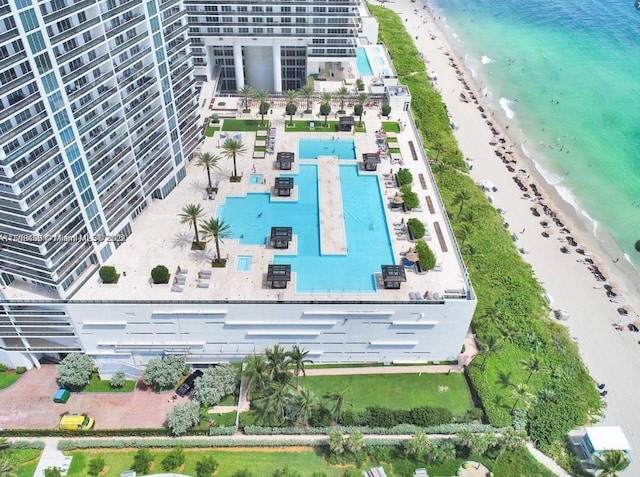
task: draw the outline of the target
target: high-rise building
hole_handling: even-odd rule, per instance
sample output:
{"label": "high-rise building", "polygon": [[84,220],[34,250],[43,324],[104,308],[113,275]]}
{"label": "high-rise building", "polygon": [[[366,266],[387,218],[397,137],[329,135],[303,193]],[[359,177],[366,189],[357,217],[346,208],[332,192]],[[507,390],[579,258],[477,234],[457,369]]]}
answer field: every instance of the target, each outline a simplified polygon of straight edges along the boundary
{"label": "high-rise building", "polygon": [[186,162],[200,141],[199,125],[186,13],[180,0],[0,0],[0,265],[0,284],[6,286],[17,280],[50,288],[53,295],[64,298],[72,295],[90,273],[108,259],[120,242],[74,240],[84,236],[128,236],[131,232],[130,222],[155,198],[164,198],[184,176]]}
{"label": "high-rise building", "polygon": [[277,92],[296,90],[305,85],[308,76],[333,67],[342,68],[356,58],[357,37],[362,29],[362,18],[367,15],[358,0],[317,0],[295,1],[268,0],[261,2],[238,0],[229,0],[222,2],[214,2],[203,0],[185,0],[188,16],[189,32],[192,42],[196,75],[200,78],[218,82],[218,89],[224,93],[235,93],[247,84],[258,90]]}

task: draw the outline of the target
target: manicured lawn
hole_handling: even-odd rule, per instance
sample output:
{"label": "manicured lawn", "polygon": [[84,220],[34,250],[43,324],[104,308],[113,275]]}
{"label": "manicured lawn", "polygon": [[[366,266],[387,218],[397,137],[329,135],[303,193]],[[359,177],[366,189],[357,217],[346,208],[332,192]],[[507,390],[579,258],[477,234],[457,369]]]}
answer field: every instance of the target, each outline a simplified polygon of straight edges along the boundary
{"label": "manicured lawn", "polygon": [[326,376],[316,376],[304,378],[301,383],[303,387],[312,391],[320,398],[330,392],[339,392],[346,390],[345,399],[353,404],[353,411],[363,410],[367,407],[376,405],[393,409],[409,409],[421,406],[443,407],[451,410],[454,415],[460,415],[473,407],[471,396],[463,375],[459,373],[443,374],[423,373],[422,375],[414,374],[397,374]]}
{"label": "manicured lawn", "polygon": [[17,381],[22,375],[16,373],[12,371],[12,372],[5,371],[0,373],[0,389],[3,389],[11,385]]}
{"label": "manicured lawn", "polygon": [[268,125],[268,120],[263,123],[258,119],[224,119],[222,127],[222,131],[256,131],[259,129],[267,129]]}
{"label": "manicured lawn", "polygon": [[[183,468],[176,472],[188,475],[196,475],[195,465],[204,455],[211,455],[220,465],[214,477],[231,477],[236,471],[246,467],[257,477],[269,477],[276,470],[287,466],[302,473],[305,477],[309,476],[314,472],[325,472],[328,477],[341,477],[345,468],[329,466],[322,456],[315,450],[311,448],[269,448],[253,450],[247,450],[243,448],[230,448],[214,450],[209,449],[185,451],[186,462]],[[105,460],[107,471],[100,474],[100,477],[118,477],[120,473],[131,468],[135,452],[130,450],[120,451],[82,451],[68,453],[74,456],[67,477],[85,477],[86,473],[85,467],[91,459],[97,456],[102,456]],[[152,450],[155,459],[150,473],[164,473],[160,463],[170,450]]]}
{"label": "manicured lawn", "polygon": [[400,129],[399,124],[395,121],[383,121],[382,124],[384,131],[388,132],[392,132],[399,133]]}
{"label": "manicured lawn", "polygon": [[115,393],[124,392],[131,392],[135,389],[136,381],[130,380],[126,380],[124,386],[119,388],[110,386],[110,380],[100,380],[98,376],[94,375],[89,383],[81,392],[111,392]]}
{"label": "manicured lawn", "polygon": [[207,126],[207,128],[205,130],[205,136],[208,137],[213,137],[214,133],[220,129],[220,126],[218,125],[214,126]]}
{"label": "manicured lawn", "polygon": [[18,477],[32,477],[38,464],[38,461],[42,451],[38,449],[12,449],[3,453],[3,455],[10,456],[11,459],[16,461],[19,465],[18,470]]}

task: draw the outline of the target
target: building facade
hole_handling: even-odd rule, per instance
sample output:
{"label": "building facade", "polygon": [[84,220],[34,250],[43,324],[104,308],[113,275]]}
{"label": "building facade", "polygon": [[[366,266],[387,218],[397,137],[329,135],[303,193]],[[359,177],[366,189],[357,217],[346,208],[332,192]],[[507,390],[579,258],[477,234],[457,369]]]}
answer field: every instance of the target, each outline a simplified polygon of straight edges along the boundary
{"label": "building facade", "polygon": [[0,271],[0,284],[6,286],[17,280],[40,285],[59,297],[71,296],[85,277],[110,257],[119,242],[88,240],[84,237],[127,237],[131,232],[130,222],[155,198],[164,198],[185,174],[185,164],[200,141],[199,123],[185,11],[180,0],[49,0],[0,0]]}
{"label": "building facade", "polygon": [[206,0],[185,0],[188,14],[189,34],[192,41],[196,75],[203,80],[217,81],[219,92],[233,94],[247,84],[257,90],[275,92],[298,89],[306,84],[309,75],[344,67],[356,57],[357,38],[361,29],[361,18],[365,11],[358,0],[303,0],[291,1],[269,0],[258,2],[242,0],[229,0],[221,2],[213,2]]}

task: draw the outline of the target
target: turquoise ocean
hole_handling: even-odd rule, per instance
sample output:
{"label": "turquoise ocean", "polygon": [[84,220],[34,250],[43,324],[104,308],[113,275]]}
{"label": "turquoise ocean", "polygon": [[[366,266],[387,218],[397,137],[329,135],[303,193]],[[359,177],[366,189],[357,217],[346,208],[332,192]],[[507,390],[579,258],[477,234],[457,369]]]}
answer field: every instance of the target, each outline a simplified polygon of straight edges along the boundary
{"label": "turquoise ocean", "polygon": [[640,236],[640,11],[635,9],[634,0],[530,0],[526,2],[511,0],[430,0],[428,5],[444,27],[454,48],[471,72],[497,118],[510,127],[510,132],[546,179],[577,212],[603,244],[613,239],[636,268],[640,271],[640,254],[634,247]]}

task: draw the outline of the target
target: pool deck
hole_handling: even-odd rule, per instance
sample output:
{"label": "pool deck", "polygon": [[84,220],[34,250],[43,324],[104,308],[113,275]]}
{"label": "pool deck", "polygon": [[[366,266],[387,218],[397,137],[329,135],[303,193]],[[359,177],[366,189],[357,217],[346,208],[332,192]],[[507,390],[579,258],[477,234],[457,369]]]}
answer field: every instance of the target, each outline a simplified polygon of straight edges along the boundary
{"label": "pool deck", "polygon": [[320,226],[320,252],[324,255],[347,255],[346,235],[342,199],[339,167],[340,161],[336,156],[319,156],[317,162],[322,162],[322,167],[318,167],[318,186]]}
{"label": "pool deck", "polygon": [[[204,192],[207,182],[206,172],[192,162],[187,167],[186,177],[165,200],[154,199],[132,224],[133,233],[113,254],[108,261],[121,275],[116,285],[103,285],[94,269],[79,279],[86,281],[71,299],[76,300],[158,300],[179,301],[186,300],[221,301],[246,300],[267,301],[288,300],[409,302],[409,293],[422,295],[427,291],[445,294],[464,290],[468,285],[452,234],[447,224],[446,213],[440,205],[425,156],[420,149],[418,139],[410,126],[395,135],[402,160],[394,161],[386,157],[374,172],[363,171],[361,155],[377,151],[375,134],[383,125],[377,108],[366,108],[363,118],[368,133],[285,132],[285,116],[283,108],[275,108],[268,118],[276,129],[276,150],[264,158],[252,158],[256,132],[240,132],[241,139],[248,148],[247,154],[237,158],[237,171],[244,179],[234,184],[229,181],[233,168],[232,160],[221,159],[220,170],[212,171],[212,180],[219,189],[217,195],[210,200]],[[227,239],[220,243],[221,256],[229,259],[226,268],[211,268],[211,262],[215,257],[215,244],[210,241],[204,251],[190,250],[194,237],[192,225],[180,224],[179,214],[186,204],[200,204],[205,212],[202,221],[216,216],[216,209],[229,196],[241,197],[251,192],[271,192],[276,177],[285,172],[276,169],[275,154],[281,151],[298,152],[298,141],[302,138],[329,139],[354,139],[359,173],[378,177],[385,207],[386,222],[396,264],[402,264],[403,255],[413,249],[414,243],[405,236],[403,228],[409,218],[419,218],[430,233],[425,238],[437,257],[437,268],[427,273],[418,273],[413,269],[406,269],[407,280],[399,290],[382,289],[379,268],[374,276],[379,288],[374,292],[365,293],[337,292],[296,293],[296,273],[284,291],[267,287],[266,276],[268,265],[274,263],[274,255],[296,254],[298,238],[295,234],[289,250],[274,249],[267,245],[268,237],[262,245],[241,244],[238,239]],[[319,202],[322,232],[322,254],[344,254],[347,247],[341,203],[339,164],[350,162],[331,158],[319,167]],[[421,207],[411,212],[391,207],[391,199],[400,191],[389,177],[402,167],[409,169],[414,177],[413,189],[420,197]],[[7,297],[14,299],[54,299],[43,288],[15,282],[4,290]],[[178,286],[151,284],[150,270],[158,264],[166,265],[171,274],[172,283],[180,266],[183,283]],[[200,150],[221,155],[220,131],[205,139]],[[252,256],[251,271],[236,271],[237,255]],[[263,174],[264,184],[251,184],[249,178],[252,173]],[[393,110],[393,120],[410,121],[405,112]],[[323,118],[316,115],[305,115],[305,120],[321,123]],[[297,156],[292,169],[286,173],[297,173],[300,161]],[[409,144],[411,140],[418,153],[415,161]],[[210,278],[201,277],[199,271],[211,271]],[[296,200],[297,189],[293,197],[286,199],[275,198],[272,194],[272,200]],[[234,98],[225,98],[229,105]],[[239,113],[239,117],[250,117]]]}

